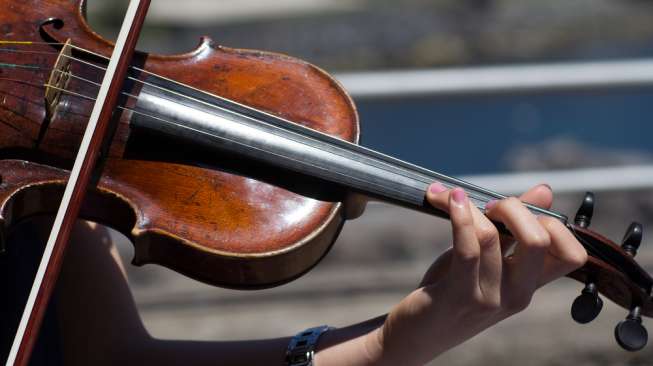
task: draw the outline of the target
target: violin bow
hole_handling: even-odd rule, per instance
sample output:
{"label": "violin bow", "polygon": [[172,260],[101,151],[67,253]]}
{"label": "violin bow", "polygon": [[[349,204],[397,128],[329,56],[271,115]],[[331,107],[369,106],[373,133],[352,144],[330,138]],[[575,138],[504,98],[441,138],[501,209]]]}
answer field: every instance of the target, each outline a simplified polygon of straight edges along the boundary
{"label": "violin bow", "polygon": [[70,175],[34,280],[8,357],[6,365],[27,366],[48,304],[58,277],[72,228],[79,214],[80,208],[92,176],[110,125],[131,60],[150,4],[150,0],[131,0],[105,74]]}

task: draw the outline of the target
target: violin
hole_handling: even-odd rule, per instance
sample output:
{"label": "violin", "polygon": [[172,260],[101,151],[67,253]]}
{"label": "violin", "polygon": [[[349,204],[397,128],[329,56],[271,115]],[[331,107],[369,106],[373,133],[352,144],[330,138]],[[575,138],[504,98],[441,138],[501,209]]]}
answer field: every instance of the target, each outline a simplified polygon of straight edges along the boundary
{"label": "violin", "polygon": [[[6,238],[16,224],[35,215],[63,215],[62,227],[80,217],[112,227],[130,239],[135,246],[134,265],[156,263],[208,284],[239,289],[256,289],[280,285],[296,279],[317,264],[328,253],[345,221],[362,214],[367,199],[376,199],[446,218],[448,214],[430,206],[424,199],[428,185],[434,182],[465,189],[472,203],[483,211],[488,201],[505,198],[501,194],[357,145],[361,131],[355,105],[341,85],[324,71],[304,61],[276,53],[226,48],[204,37],[195,50],[181,55],[167,56],[132,51],[147,8],[138,7],[118,53],[114,51],[114,44],[95,33],[85,20],[85,1],[43,0],[36,6],[11,0],[0,0],[2,8],[13,10],[0,15],[0,244],[5,258],[1,263],[9,273],[21,265],[10,260],[15,249],[6,245]],[[641,316],[653,316],[652,277],[633,260],[642,238],[642,225],[631,224],[621,245],[589,229],[595,197],[589,192],[572,221],[562,214],[526,204],[534,214],[551,216],[563,222],[590,254],[586,265],[568,275],[585,285],[581,295],[573,302],[572,315],[577,322],[588,323],[598,315],[603,305],[599,293],[630,312],[614,331],[619,344],[629,350],[640,350],[648,340]],[[51,291],[36,283],[36,307],[26,313],[27,335],[17,335],[18,324],[3,330],[3,361],[10,345],[33,343],[39,328],[38,314],[47,304]],[[77,211],[70,215],[62,210],[72,179],[84,175],[90,183],[72,189]],[[60,262],[65,246],[65,235],[51,234],[55,256]],[[52,283],[56,280],[57,266],[46,261],[44,277]],[[87,139],[89,116],[105,132]],[[27,364],[30,346],[19,352],[17,364]],[[80,146],[93,152],[82,154],[83,170],[77,167]]]}

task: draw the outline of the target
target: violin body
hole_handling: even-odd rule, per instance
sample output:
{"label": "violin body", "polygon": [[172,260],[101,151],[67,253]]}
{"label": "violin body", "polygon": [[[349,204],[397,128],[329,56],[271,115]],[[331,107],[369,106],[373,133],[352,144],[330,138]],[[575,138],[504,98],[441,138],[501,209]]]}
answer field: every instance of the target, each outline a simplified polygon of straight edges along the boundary
{"label": "violin body", "polygon": [[[11,0],[0,0],[4,11],[0,18],[0,246],[9,254],[0,257],[0,273],[21,273],[21,248],[3,246],[13,227],[32,216],[53,215],[61,207],[26,305],[11,350],[21,366],[28,359],[60,267],[69,230],[78,216],[115,228],[129,238],[135,246],[134,264],[156,263],[212,285],[242,289],[254,289],[279,285],[297,278],[319,262],[333,244],[345,220],[361,213],[366,199],[375,198],[445,218],[449,214],[430,205],[424,198],[430,183],[437,182],[467,190],[470,202],[482,211],[491,200],[506,199],[500,194],[357,145],[359,137],[358,116],[353,102],[339,84],[325,72],[301,60],[274,53],[225,48],[204,37],[194,51],[172,56],[137,53],[130,57],[150,1],[139,2],[133,21],[116,48],[121,57],[109,58],[114,45],[91,30],[84,17],[84,0],[44,0],[35,5]],[[648,339],[640,317],[653,315],[653,279],[634,259],[643,235],[641,224],[631,223],[621,246],[588,229],[594,209],[594,196],[588,192],[572,223],[567,216],[525,203],[524,207],[536,215],[546,215],[563,223],[589,254],[585,266],[567,275],[586,285],[572,307],[572,316],[579,322],[591,321],[602,308],[599,292],[630,312],[614,331],[618,342],[627,350],[640,350]],[[101,102],[94,118],[89,118],[99,92]],[[511,235],[502,223],[494,223],[503,234]],[[1,343],[8,343],[9,338],[2,335]]]}
{"label": "violin body", "polygon": [[[157,263],[207,283],[227,287],[248,289],[279,285],[300,276],[318,262],[330,248],[346,218],[343,202],[346,195],[343,190],[318,184],[309,178],[286,179],[291,173],[232,155],[223,154],[140,131],[130,126],[131,113],[117,109],[113,137],[103,156],[101,170],[82,207],[81,217],[113,227],[131,239],[135,247],[134,264]],[[73,95],[61,94],[54,109],[47,107],[41,87],[5,79],[47,80],[57,55],[15,53],[3,55],[3,62],[32,65],[43,70],[35,74],[34,70],[0,70],[0,122],[0,223],[5,235],[15,224],[28,217],[55,213],[93,104]],[[270,113],[351,142],[358,142],[359,124],[354,104],[338,83],[323,71],[303,61],[280,54],[218,46],[204,37],[196,49],[186,54],[170,56],[136,53],[134,64],[156,74]],[[10,0],[1,0],[0,5],[5,9],[0,30],[0,39],[40,42],[67,42],[104,56],[110,56],[112,44],[91,30],[84,17],[84,1],[60,0],[40,1],[38,5]],[[69,67],[73,74],[99,82],[97,69],[80,62],[71,62]],[[71,79],[66,84],[80,94],[97,95],[97,86]],[[58,52],[51,45],[41,44],[29,49],[47,53]],[[89,55],[74,55],[81,59]]]}

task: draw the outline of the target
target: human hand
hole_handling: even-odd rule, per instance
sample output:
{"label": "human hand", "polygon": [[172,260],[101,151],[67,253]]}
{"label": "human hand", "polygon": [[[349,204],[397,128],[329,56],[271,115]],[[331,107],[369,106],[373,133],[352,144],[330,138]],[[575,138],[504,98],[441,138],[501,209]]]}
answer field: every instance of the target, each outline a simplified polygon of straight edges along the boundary
{"label": "human hand", "polygon": [[[447,190],[439,184],[432,184],[427,195],[428,201],[436,207],[449,212],[453,231],[453,247],[435,261],[424,277],[420,287],[399,303],[388,316],[383,326],[369,336],[376,337],[376,349],[370,347],[381,364],[421,365],[447,350],[461,343],[500,321],[526,308],[537,288],[582,266],[587,261],[587,253],[565,226],[554,218],[533,215],[520,201],[524,201],[547,208],[551,205],[552,193],[546,185],[536,186],[517,199],[513,197],[490,203],[485,216],[471,203],[462,189]],[[500,236],[491,220],[502,222],[513,235],[514,239]],[[511,256],[505,255],[515,243]]]}

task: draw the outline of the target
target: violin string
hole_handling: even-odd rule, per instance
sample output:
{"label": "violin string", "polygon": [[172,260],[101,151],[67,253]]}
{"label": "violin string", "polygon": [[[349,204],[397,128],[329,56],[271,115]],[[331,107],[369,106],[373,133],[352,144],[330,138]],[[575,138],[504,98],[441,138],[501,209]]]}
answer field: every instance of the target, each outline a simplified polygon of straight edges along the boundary
{"label": "violin string", "polygon": [[[210,133],[192,128],[183,124],[181,124],[156,116],[146,113],[121,105],[117,106],[117,107],[123,110],[158,120],[167,124],[193,131],[194,132],[212,136]],[[82,98],[89,101],[94,101],[95,98],[66,89],[60,88],[56,86],[45,84],[46,87],[49,87],[70,95]],[[468,195],[472,198],[486,204],[490,200],[478,195],[471,191],[467,191]],[[371,183],[348,175],[340,173],[336,173],[345,176],[351,179],[357,180],[363,183],[369,184]],[[247,145],[235,140],[227,139],[228,141],[242,145],[254,149],[258,149],[250,145]],[[122,95],[138,100],[137,96],[122,91]],[[416,180],[427,185],[431,184],[433,180],[417,179]],[[319,166],[305,162],[296,161],[302,163],[307,164],[315,168],[321,169]],[[452,189],[455,186],[445,182],[440,182]],[[377,184],[371,184],[382,188],[387,190],[387,187]],[[394,193],[399,193],[401,192],[395,189]],[[405,178],[411,178],[407,176],[403,175]],[[225,139],[223,136],[219,138]],[[397,174],[401,175],[403,174],[399,173]]]}
{"label": "violin string", "polygon": [[[92,97],[69,90],[60,88],[46,83],[44,86],[47,87],[62,91],[70,95],[76,96],[91,101],[96,100]],[[413,179],[427,185],[432,182],[433,178],[420,175],[418,175],[418,178],[408,176],[396,171],[391,171],[409,179]],[[50,69],[55,72],[59,72],[79,80],[83,82],[99,86],[100,84],[73,74],[70,72],[64,72],[60,70]],[[469,197],[485,204],[491,200],[476,194],[471,190],[467,189]],[[194,99],[173,91],[171,91],[153,84],[141,81],[131,77],[129,78],[135,81],[139,81],[146,85],[148,85],[168,91],[189,99]],[[452,188],[457,185],[438,179],[445,187]],[[121,94],[138,101],[139,97],[122,91]],[[105,69],[101,67],[84,61],[72,58],[74,61],[78,61],[100,69]],[[138,114],[144,114],[122,106],[121,109],[128,110]],[[166,121],[160,118],[156,118],[162,121]],[[382,168],[377,166],[377,168],[384,169]],[[485,206],[479,208],[483,209]],[[153,116],[148,116],[153,118]]]}
{"label": "violin string", "polygon": [[[92,84],[99,87],[100,83],[95,82],[85,78],[72,74],[72,72],[66,72],[59,70],[34,67],[35,69],[48,70],[61,73],[89,84]],[[44,86],[65,92],[70,95],[76,96],[93,102],[95,99],[89,96],[63,89],[57,87],[46,83]],[[478,196],[472,192],[468,191],[470,197],[486,204],[489,200],[482,196]],[[141,82],[146,85],[147,85],[162,89],[169,92],[173,92],[172,91],[150,83],[142,81],[132,77],[129,77],[130,80]],[[71,58],[71,60],[80,62],[96,68],[104,70],[104,68],[82,60],[64,55],[65,56]],[[125,92],[120,93],[136,100],[140,99],[139,97]],[[427,185],[432,180],[418,179],[416,180]],[[443,181],[442,184],[449,188],[453,188],[453,185]],[[182,97],[191,98],[175,92],[174,93],[179,95]],[[406,178],[413,178],[400,173],[398,173]],[[22,67],[22,65],[10,65],[15,66]],[[32,68],[30,65],[26,67]]]}
{"label": "violin string", "polygon": [[[194,98],[188,96],[170,89],[166,88],[129,76],[128,75],[127,79],[165,91],[179,96],[183,98],[191,100],[205,104],[211,107],[215,107],[216,106],[198,99]],[[100,70],[106,71],[106,68],[84,60],[69,55],[63,54],[60,55],[73,61],[78,62]],[[107,57],[92,51],[70,44],[70,47],[103,59],[108,59]],[[156,74],[143,69],[132,66],[129,68],[135,70],[160,78],[168,79]],[[476,196],[473,192],[468,190],[469,196],[486,204],[489,200],[481,196]],[[416,179],[416,180],[428,185],[432,180],[432,178],[423,177],[422,179]],[[440,182],[450,189],[456,186],[445,181],[440,180]],[[86,79],[77,77],[77,79],[97,85],[101,85]],[[406,178],[415,179],[414,177],[405,176],[407,175],[400,173],[398,173]],[[129,95],[129,96],[138,100],[138,96]],[[270,125],[275,128],[281,128],[277,126]],[[378,162],[382,164],[387,164],[381,161]],[[87,99],[90,97],[83,96]],[[56,45],[64,45],[59,43]],[[170,80],[176,83],[176,81]],[[377,166],[377,168],[382,168]]]}
{"label": "violin string", "polygon": [[82,98],[91,101],[96,101],[96,98],[79,93],[66,89],[65,89],[52,85],[46,83],[42,85],[47,88],[51,88],[62,92],[66,94]]}
{"label": "violin string", "polygon": [[29,85],[41,89],[39,88],[43,88],[43,85],[41,84],[35,83],[30,81],[19,79],[8,78],[0,77],[0,81],[5,81],[23,84]]}
{"label": "violin string", "polygon": [[31,41],[16,41],[4,40],[0,40],[0,45],[6,44],[9,45],[44,45],[61,46],[66,44],[64,43],[51,42]]}
{"label": "violin string", "polygon": [[[51,88],[68,94],[77,96],[82,97],[91,101],[95,101],[97,99],[96,98],[79,93],[77,93],[68,89],[61,88],[50,84],[46,83],[42,85],[47,88]],[[140,98],[137,96],[123,91],[119,94],[138,100]],[[71,76],[75,77],[81,80],[95,84],[97,83],[92,82],[80,77],[77,77],[68,73]]]}
{"label": "violin string", "polygon": [[[68,76],[81,81],[85,82],[85,83],[100,87],[102,83],[95,82],[93,81],[80,76],[76,75],[69,71],[67,72],[61,71],[63,70],[54,69],[53,71],[60,73],[65,76]],[[127,94],[126,92],[122,92],[122,94]],[[134,96],[133,97],[138,99],[138,97]]]}
{"label": "violin string", "polygon": [[[172,121],[127,107],[118,104],[117,108],[147,117],[155,119],[167,124],[168,124],[181,128],[212,137],[217,137],[207,132],[189,126]],[[317,169],[323,170],[327,170],[329,169],[307,162],[298,160],[288,156],[273,153],[269,151],[263,151],[262,149],[249,145],[238,140],[230,139],[222,136],[219,138],[229,142],[241,145],[251,149],[274,155],[278,157],[292,160],[295,162],[305,164]],[[377,183],[371,182],[352,176],[343,173],[335,172],[331,172],[345,177],[352,180],[358,181],[369,186],[376,186],[383,190],[389,190],[386,186]],[[95,100],[94,98],[65,89],[49,85],[45,85],[69,94],[86,99],[91,101]],[[391,190],[394,193],[401,194],[400,190]]]}
{"label": "violin string", "polygon": [[48,69],[37,66],[29,65],[18,64],[4,63],[0,63],[0,68],[14,68],[25,69],[42,71],[50,71]]}
{"label": "violin string", "polygon": [[[128,79],[156,88],[166,91],[187,99],[203,103],[211,107],[216,107],[215,105],[193,98],[169,89],[158,86],[158,85],[143,81],[129,76]],[[417,178],[406,175],[402,172],[393,171],[377,166],[376,167],[389,172],[394,173],[409,179],[413,179],[424,184],[428,185],[433,182],[433,178],[425,177],[420,174]],[[470,190],[466,190],[471,199],[475,199],[485,204],[491,200],[477,194]],[[456,185],[450,183],[445,180],[438,179],[446,188],[454,188]],[[132,95],[122,91],[122,94],[130,97],[139,100],[139,96]],[[175,102],[175,101],[163,96],[160,97],[170,101]],[[303,137],[315,141],[315,140],[307,136],[301,136]],[[387,166],[387,164],[379,160],[378,162]],[[281,127],[270,125],[275,128],[281,129]],[[101,68],[97,64],[96,67]]]}
{"label": "violin string", "polygon": [[[35,67],[34,68],[42,70],[48,70],[61,73],[89,84],[92,84],[99,87],[101,84],[76,75],[71,72],[66,72],[56,69],[50,69]],[[94,101],[94,98],[71,90],[63,89],[47,83],[43,85],[43,86],[54,89],[67,93],[67,94],[82,98],[90,101]],[[484,203],[490,201],[481,196],[478,196],[469,190],[468,195],[472,198]],[[121,94],[133,99],[138,100],[138,96],[125,92],[121,92]],[[18,82],[23,82],[22,80],[1,78],[0,80],[4,80]],[[416,179],[425,184],[429,184],[432,180]],[[446,182],[440,182],[449,188],[453,188],[455,186]],[[23,65],[19,65],[13,64],[12,67],[24,67]],[[42,87],[41,85],[37,85],[32,83],[25,83],[34,86]],[[412,178],[400,173],[398,173],[406,178]],[[135,113],[139,112],[126,108]],[[24,66],[26,67],[33,68],[30,66]],[[151,85],[157,87],[156,85],[150,84]],[[121,109],[126,109],[123,106]],[[4,66],[1,63],[0,66]],[[157,118],[161,120],[163,119]]]}
{"label": "violin string", "polygon": [[[128,76],[128,79],[138,83],[162,90],[176,95],[180,97],[204,104],[210,107],[218,107],[202,100],[191,97],[167,88],[132,77]],[[74,61],[85,64],[91,67],[101,70],[106,70],[106,68],[75,57],[64,54],[60,55]],[[150,75],[176,83],[182,86],[194,89],[192,87],[179,83],[174,80],[163,77],[159,75],[137,67],[131,66],[130,69],[132,69],[143,72]],[[72,44],[69,44],[71,47],[83,52],[93,55],[100,58],[107,59],[107,57],[89,50],[82,48]],[[449,184],[445,181],[441,182],[450,188],[456,186],[453,184]],[[279,126],[271,125],[270,126],[277,129],[281,129]],[[423,180],[418,180],[423,183],[427,183],[431,181],[431,177],[428,182]],[[405,175],[406,174],[400,174],[407,178],[412,178]],[[487,202],[479,197],[478,197],[480,201]],[[58,43],[55,45],[65,45],[62,43]],[[388,164],[381,161],[378,162],[382,164]],[[307,136],[301,136],[306,138],[313,139]],[[210,95],[219,98],[219,96]],[[138,100],[138,96],[134,98]],[[230,102],[234,103],[236,102],[230,101]]]}
{"label": "violin string", "polygon": [[[128,79],[137,82],[179,95],[180,97],[195,100],[195,99],[165,88],[128,76]],[[75,57],[64,54],[61,55],[73,61],[85,64],[91,67],[101,70],[106,70],[106,68]],[[424,184],[430,184],[433,178],[422,177],[418,174],[418,178],[406,176],[406,174],[398,173],[406,178],[414,179]],[[468,194],[470,198],[475,199],[485,204],[491,200],[486,198],[483,196],[479,196],[469,189]],[[82,48],[72,45],[70,46],[81,51],[89,53],[102,58],[106,58],[104,56]],[[95,100],[91,97],[73,92],[69,92],[69,94],[89,100]],[[68,73],[70,75],[82,81],[96,85],[100,84]],[[455,185],[440,179],[439,181],[448,188],[453,188]],[[154,76],[159,77],[158,75],[139,68],[131,67],[130,68],[145,72]],[[122,94],[138,100],[138,97],[124,92]],[[44,86],[60,90],[60,88],[47,84]],[[54,71],[62,72],[59,69]],[[381,160],[380,164],[384,164]],[[383,168],[377,166],[377,168]]]}
{"label": "violin string", "polygon": [[[135,81],[176,94],[184,98],[191,99],[195,101],[201,101],[162,87],[131,77],[127,77],[131,80]],[[70,72],[64,72],[60,70],[52,69],[48,69],[56,72],[63,73],[81,81],[95,85],[100,87],[100,84],[84,78],[75,75]],[[69,58],[73,61],[77,61],[101,70],[106,70],[102,67],[64,54],[63,56]],[[468,190],[468,195],[472,198],[484,203],[487,203],[489,200],[482,196],[479,196]],[[85,95],[66,90],[69,94],[93,101],[93,98]],[[122,91],[122,94],[134,99],[138,101],[139,97]],[[418,181],[425,184],[429,184],[432,179],[426,180],[426,177],[420,179],[416,179]],[[445,181],[440,182],[448,188],[454,188],[456,186]],[[45,84],[44,86],[59,90],[64,91],[64,90],[49,84]],[[410,179],[415,179],[414,177],[409,177],[404,174],[398,173],[398,174]],[[47,70],[44,67],[39,69]],[[203,102],[205,104],[209,104],[204,102]]]}
{"label": "violin string", "polygon": [[[204,104],[210,104],[205,102],[163,87],[133,77],[128,76],[129,80],[166,91],[187,99],[200,102]],[[20,42],[0,41],[0,44],[30,45],[34,44],[57,45],[57,46],[66,45],[63,43],[39,42]],[[106,68],[78,58],[64,54],[61,55],[73,61],[85,64],[96,69],[106,71]],[[108,60],[108,57],[69,43],[70,47],[103,59]],[[486,203],[495,198],[488,199],[483,196],[478,196],[472,190],[467,189],[469,197],[484,203]],[[129,69],[134,70],[177,83],[179,83],[143,69],[130,65]],[[557,213],[536,207],[538,212],[547,214],[556,217],[564,216]],[[87,83],[98,85],[100,84],[90,80],[68,73],[73,77]],[[421,175],[422,179],[416,179],[416,180],[428,185],[433,178]],[[457,185],[452,183],[438,179],[445,187],[452,188]],[[95,99],[78,93],[70,92],[70,94],[90,100]],[[138,100],[138,96],[133,95],[128,93],[122,92],[122,94]],[[68,92],[68,91],[46,84],[46,86]],[[445,177],[453,181],[457,181],[455,178]],[[130,109],[135,114],[140,112]],[[416,178],[407,176],[400,174],[407,178]],[[282,127],[271,125],[280,129]],[[119,108],[126,109],[123,105]],[[48,54],[60,54],[52,52]],[[152,119],[157,117],[150,116]],[[497,196],[503,197],[501,194]],[[168,123],[175,123],[168,121]],[[383,164],[385,162],[379,161]],[[60,70],[55,71],[62,72]],[[186,86],[184,84],[179,85]],[[161,118],[156,118],[162,120]]]}
{"label": "violin string", "polygon": [[[99,87],[101,84],[97,82],[81,77],[70,72],[65,72],[61,70],[52,68],[45,68],[36,66],[16,64],[0,63],[0,68],[17,68],[33,70],[40,71],[57,72],[62,74],[84,82],[90,84],[92,84]],[[10,79],[13,80],[18,80],[16,79]],[[9,78],[5,80],[10,80]]]}
{"label": "violin string", "polygon": [[[128,76],[129,80],[160,89],[167,92],[172,93],[181,97],[187,99],[203,103],[211,107],[215,107],[216,106],[201,100],[184,95],[173,90],[132,77]],[[102,71],[106,69],[103,67],[68,55],[62,54],[62,56],[98,69]],[[398,173],[395,171],[392,173],[396,173],[408,179],[414,179],[427,185],[432,182],[432,177],[431,179],[424,177],[415,179],[400,172]],[[485,204],[491,200],[484,197],[476,195],[473,191],[468,191],[468,195],[472,198],[477,200]],[[455,187],[456,186],[445,181],[441,181],[442,184],[449,188]],[[129,93],[122,92],[122,94],[138,100],[138,96],[127,94]],[[86,79],[77,78],[98,85],[98,84]],[[159,78],[159,75],[145,71],[148,73]],[[131,67],[132,69],[143,70],[137,68]],[[271,125],[272,127],[279,128],[278,126]],[[381,161],[378,161],[382,164],[385,164]],[[383,168],[377,166],[377,168]],[[391,172],[386,169],[386,171]],[[96,55],[98,54],[92,53]],[[169,100],[168,98],[164,98]]]}
{"label": "violin string", "polygon": [[21,50],[5,48],[0,48],[0,52],[13,53],[35,54],[37,54],[58,55],[59,53],[58,52],[46,51],[41,51]]}
{"label": "violin string", "polygon": [[[18,41],[4,41],[0,40],[0,45],[4,44],[21,45],[29,46],[34,45],[40,45],[63,46],[67,43],[46,42]],[[109,57],[93,51],[77,46],[73,44],[67,44],[72,48],[77,50],[97,57],[105,60],[109,60]],[[70,56],[63,54],[63,56],[75,61],[80,62],[99,69],[106,71],[106,68],[102,67],[86,61]],[[154,76],[164,78],[161,76],[144,69],[134,66],[130,66],[129,69],[134,70],[148,74]],[[49,52],[48,54],[57,55],[60,53],[53,52]],[[8,49],[4,49],[0,48],[0,50],[10,50]]]}

